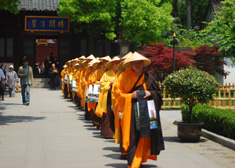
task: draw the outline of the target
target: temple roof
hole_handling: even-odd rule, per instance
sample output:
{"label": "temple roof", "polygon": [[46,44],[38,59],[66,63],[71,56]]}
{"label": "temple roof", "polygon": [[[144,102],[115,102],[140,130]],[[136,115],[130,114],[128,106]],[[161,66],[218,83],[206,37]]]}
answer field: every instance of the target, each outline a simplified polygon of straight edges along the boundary
{"label": "temple roof", "polygon": [[58,11],[58,0],[21,0],[21,4],[18,6],[19,10],[30,11]]}

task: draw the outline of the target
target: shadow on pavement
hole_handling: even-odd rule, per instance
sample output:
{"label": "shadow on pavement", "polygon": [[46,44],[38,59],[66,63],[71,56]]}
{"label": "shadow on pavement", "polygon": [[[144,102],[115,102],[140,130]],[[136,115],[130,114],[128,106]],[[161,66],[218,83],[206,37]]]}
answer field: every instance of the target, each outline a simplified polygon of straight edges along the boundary
{"label": "shadow on pavement", "polygon": [[83,127],[93,127],[91,128],[95,127],[92,125],[83,125]]}
{"label": "shadow on pavement", "polygon": [[97,131],[97,128],[93,127],[91,128],[85,128],[88,130],[93,131]]}
{"label": "shadow on pavement", "polygon": [[114,143],[114,139],[112,139],[108,140],[105,141],[103,142]]}
{"label": "shadow on pavement", "polygon": [[103,136],[99,135],[95,136],[91,136],[95,138],[105,139]]}
{"label": "shadow on pavement", "polygon": [[4,106],[0,106],[0,110],[5,110],[6,108]]}
{"label": "shadow on pavement", "polygon": [[183,142],[176,136],[166,136],[162,138],[165,140],[163,141],[167,142],[171,142],[186,143],[195,143],[193,144],[198,143],[203,143],[207,141],[206,139],[199,139],[199,141],[197,142]]}
{"label": "shadow on pavement", "polygon": [[2,116],[0,112],[0,125],[5,125],[11,123],[27,122],[31,122],[37,120],[42,120],[46,118],[47,117],[41,117],[25,116]]}
{"label": "shadow on pavement", "polygon": [[115,159],[116,160],[120,160],[120,153],[118,154],[114,154],[102,155],[108,158]]}
{"label": "shadow on pavement", "polygon": [[157,165],[145,164],[146,165],[141,165],[141,167],[139,168],[157,168],[158,166]]}
{"label": "shadow on pavement", "polygon": [[168,142],[180,142],[179,138],[176,136],[167,136],[162,138],[165,140],[163,141]]}
{"label": "shadow on pavement", "polygon": [[[100,131],[98,132],[92,132],[92,134],[96,135],[100,135]],[[98,131],[98,130],[97,129],[97,131]]]}
{"label": "shadow on pavement", "polygon": [[3,107],[5,105],[9,106],[8,105],[10,106],[13,105],[24,105],[21,103],[4,103],[6,102],[2,103]]}
{"label": "shadow on pavement", "polygon": [[67,106],[69,107],[76,110],[77,111],[81,111],[75,106]]}
{"label": "shadow on pavement", "polygon": [[119,168],[126,168],[127,166],[127,164],[119,163],[116,163],[112,164],[106,164],[105,167]]}
{"label": "shadow on pavement", "polygon": [[109,150],[115,152],[120,152],[120,147],[104,147],[103,150]]}

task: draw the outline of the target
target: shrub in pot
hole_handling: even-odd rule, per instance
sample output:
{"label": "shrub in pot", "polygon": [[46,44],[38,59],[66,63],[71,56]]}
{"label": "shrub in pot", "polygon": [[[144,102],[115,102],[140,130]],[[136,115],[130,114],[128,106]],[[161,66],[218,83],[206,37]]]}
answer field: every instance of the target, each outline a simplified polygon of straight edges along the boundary
{"label": "shrub in pot", "polygon": [[212,99],[214,94],[218,92],[218,84],[215,78],[211,75],[204,71],[199,70],[191,68],[180,70],[167,76],[163,82],[163,86],[165,87],[167,93],[171,95],[172,98],[181,97],[181,103],[185,104],[187,108],[187,112],[182,118],[183,122],[178,122],[178,137],[183,141],[198,141],[200,137],[201,133],[201,127],[204,123],[198,123],[191,121],[192,111],[194,106],[200,103],[202,104],[206,103],[211,99]]}

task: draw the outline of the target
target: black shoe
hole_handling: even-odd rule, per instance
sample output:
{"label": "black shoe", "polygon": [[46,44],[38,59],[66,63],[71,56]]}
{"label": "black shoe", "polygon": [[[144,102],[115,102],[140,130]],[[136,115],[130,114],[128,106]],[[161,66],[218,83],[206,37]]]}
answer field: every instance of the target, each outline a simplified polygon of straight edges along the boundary
{"label": "black shoe", "polygon": [[31,103],[27,102],[25,104],[26,106],[30,106],[28,105]]}

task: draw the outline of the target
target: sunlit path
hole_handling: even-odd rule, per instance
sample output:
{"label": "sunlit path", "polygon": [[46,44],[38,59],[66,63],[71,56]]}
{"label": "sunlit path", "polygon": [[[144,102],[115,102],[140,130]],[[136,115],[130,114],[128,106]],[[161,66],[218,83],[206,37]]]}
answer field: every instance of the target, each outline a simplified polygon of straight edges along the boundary
{"label": "sunlit path", "polygon": [[[31,102],[29,106],[22,105],[20,94],[16,94],[16,98],[8,98],[7,95],[5,101],[0,103],[0,168],[90,168],[94,167],[99,168],[107,167],[120,168],[126,168],[128,163],[124,160],[119,160],[120,153],[119,150],[119,145],[114,143],[113,139],[105,139],[100,136],[100,131],[93,126],[90,121],[84,120],[84,111],[78,110],[72,102],[63,98],[60,91],[51,91],[47,89],[31,89]],[[223,167],[228,168],[232,167],[232,158],[225,160],[226,163],[216,162],[219,155],[215,153],[212,149],[222,151],[222,153],[230,156],[234,153],[228,149],[203,138],[201,142],[194,144],[188,144],[180,143],[176,136],[176,127],[164,119],[172,120],[177,119],[178,115],[174,115],[170,112],[165,111],[161,111],[164,137],[166,148],[160,155],[157,161],[148,161],[143,167],[153,167],[168,168],[172,167],[181,168],[219,168]]]}

